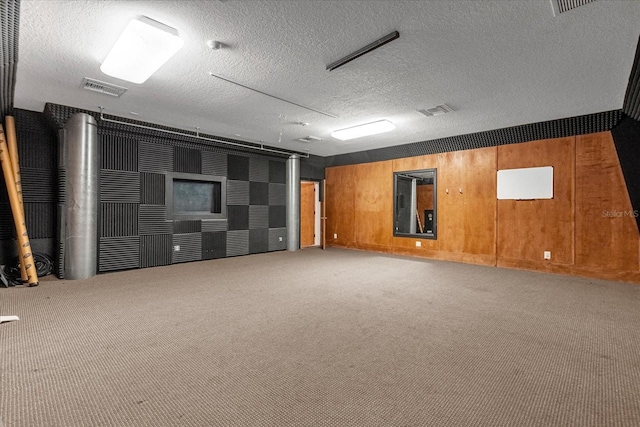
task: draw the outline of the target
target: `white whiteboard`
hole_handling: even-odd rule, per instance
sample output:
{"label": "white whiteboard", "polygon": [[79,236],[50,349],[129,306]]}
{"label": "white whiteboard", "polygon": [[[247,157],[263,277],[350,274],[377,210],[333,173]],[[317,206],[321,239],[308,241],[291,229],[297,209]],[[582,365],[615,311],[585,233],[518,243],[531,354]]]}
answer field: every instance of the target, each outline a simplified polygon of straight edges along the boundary
{"label": "white whiteboard", "polygon": [[546,166],[540,167],[513,169],[497,170],[497,199],[523,200],[540,199],[553,199],[553,166]]}

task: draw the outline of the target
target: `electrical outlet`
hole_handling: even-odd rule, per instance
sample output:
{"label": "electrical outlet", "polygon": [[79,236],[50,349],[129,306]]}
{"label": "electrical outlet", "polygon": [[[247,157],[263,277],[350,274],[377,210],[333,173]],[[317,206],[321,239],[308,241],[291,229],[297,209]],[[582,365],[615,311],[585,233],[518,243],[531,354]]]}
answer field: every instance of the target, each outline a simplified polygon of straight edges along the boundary
{"label": "electrical outlet", "polygon": [[336,239],[337,239],[338,236],[337,233],[334,233],[333,238]]}
{"label": "electrical outlet", "polygon": [[281,242],[283,241],[283,237],[279,236],[281,237],[278,237],[280,243]]}
{"label": "electrical outlet", "polygon": [[544,251],[543,256],[545,260],[550,260],[551,258],[551,252],[549,251]]}
{"label": "electrical outlet", "polygon": [[416,241],[415,244],[416,247],[421,247],[421,241]]}
{"label": "electrical outlet", "polygon": [[174,247],[174,251],[180,251],[180,245],[175,245]]}

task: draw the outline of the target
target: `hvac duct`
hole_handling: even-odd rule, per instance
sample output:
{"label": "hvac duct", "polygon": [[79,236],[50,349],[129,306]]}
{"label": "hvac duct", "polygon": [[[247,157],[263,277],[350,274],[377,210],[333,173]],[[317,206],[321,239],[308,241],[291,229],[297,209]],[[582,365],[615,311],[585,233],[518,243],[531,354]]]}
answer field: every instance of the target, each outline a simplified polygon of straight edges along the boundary
{"label": "hvac duct", "polygon": [[99,156],[97,134],[97,123],[93,117],[84,113],[78,113],[71,116],[65,125],[60,158],[61,169],[65,178],[65,182],[61,189],[64,193],[61,198],[64,202],[60,210],[60,248],[62,252],[59,258],[63,264],[61,270],[64,279],[83,279],[95,276],[97,271],[98,225],[99,165]]}
{"label": "hvac duct", "polygon": [[297,251],[300,247],[300,157],[297,155],[291,155],[287,161],[286,166],[286,216],[287,238],[287,251]]}

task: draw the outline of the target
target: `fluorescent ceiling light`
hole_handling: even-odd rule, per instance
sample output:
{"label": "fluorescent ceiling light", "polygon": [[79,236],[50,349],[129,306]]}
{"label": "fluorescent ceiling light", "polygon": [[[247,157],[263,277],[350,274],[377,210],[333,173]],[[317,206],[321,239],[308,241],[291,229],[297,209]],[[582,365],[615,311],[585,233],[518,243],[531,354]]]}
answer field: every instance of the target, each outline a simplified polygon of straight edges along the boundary
{"label": "fluorescent ceiling light", "polygon": [[179,38],[177,30],[144,16],[139,18],[131,20],[105,59],[100,68],[102,72],[110,76],[138,84],[143,83],[177,52],[183,45],[183,40]]}
{"label": "fluorescent ceiling light", "polygon": [[381,120],[378,121],[331,132],[331,136],[340,140],[347,140],[388,132],[394,130],[396,126],[388,120]]}

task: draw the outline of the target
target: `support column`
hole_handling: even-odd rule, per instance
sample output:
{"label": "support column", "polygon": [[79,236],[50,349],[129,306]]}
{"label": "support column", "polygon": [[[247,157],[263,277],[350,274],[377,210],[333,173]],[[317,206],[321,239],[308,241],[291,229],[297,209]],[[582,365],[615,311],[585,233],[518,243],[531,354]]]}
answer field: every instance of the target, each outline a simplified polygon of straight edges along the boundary
{"label": "support column", "polygon": [[300,157],[297,155],[291,155],[287,161],[286,168],[286,216],[287,238],[287,251],[297,251],[300,247]]}
{"label": "support column", "polygon": [[64,279],[85,279],[97,274],[98,234],[99,154],[97,134],[97,123],[93,117],[84,113],[76,113],[68,120],[65,126],[65,134],[62,150],[62,163],[66,172],[64,191],[65,204],[62,210],[61,234],[64,266]]}

